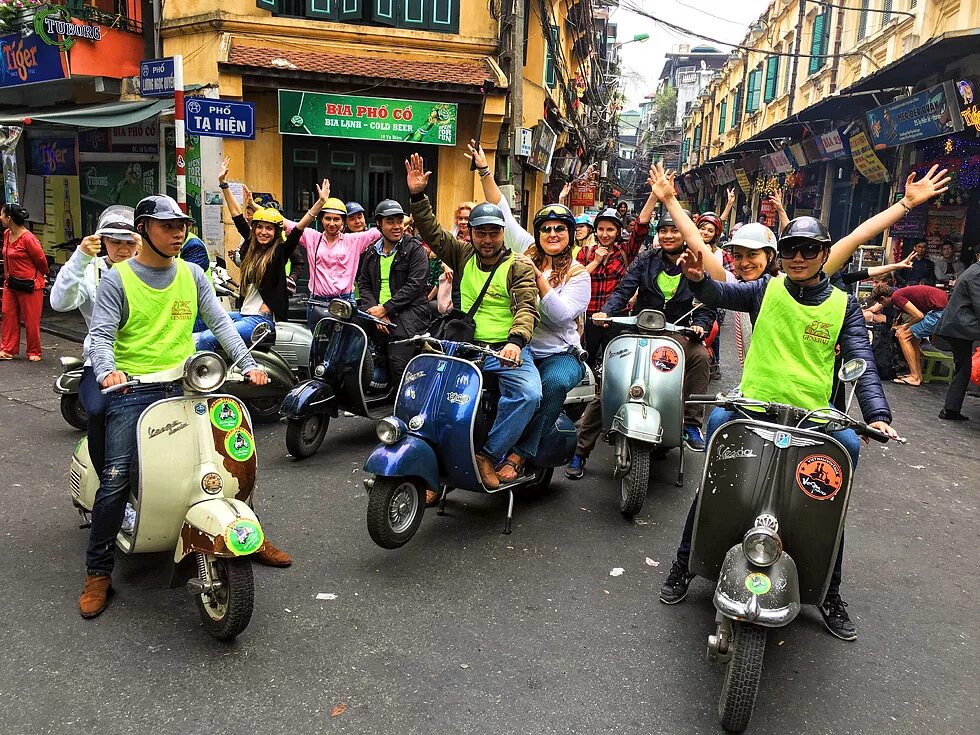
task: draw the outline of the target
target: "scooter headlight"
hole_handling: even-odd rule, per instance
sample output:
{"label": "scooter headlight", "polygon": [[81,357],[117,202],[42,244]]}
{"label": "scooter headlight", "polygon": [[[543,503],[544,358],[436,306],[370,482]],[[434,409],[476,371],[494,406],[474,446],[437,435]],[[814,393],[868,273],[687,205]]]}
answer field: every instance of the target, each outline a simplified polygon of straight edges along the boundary
{"label": "scooter headlight", "polygon": [[215,391],[224,383],[227,369],[224,361],[216,352],[197,352],[186,360],[184,368],[184,381],[190,389],[196,392],[205,393]]}
{"label": "scooter headlight", "polygon": [[338,299],[335,299],[330,302],[327,308],[328,313],[332,316],[336,318],[345,320],[350,319],[353,313],[353,308],[350,302]]}
{"label": "scooter headlight", "polygon": [[406,429],[404,422],[395,417],[388,417],[379,421],[376,428],[377,435],[380,441],[387,445],[391,445],[397,442],[404,436]]}
{"label": "scooter headlight", "polygon": [[750,562],[757,566],[770,566],[778,560],[782,552],[782,542],[777,532],[770,528],[763,526],[758,526],[748,530],[743,539],[743,551]]}
{"label": "scooter headlight", "polygon": [[628,392],[631,399],[636,400],[641,399],[644,395],[645,391],[643,385],[635,384],[630,387]]}
{"label": "scooter headlight", "polygon": [[637,318],[637,325],[640,329],[652,331],[664,330],[666,323],[666,318],[662,312],[650,309],[647,309],[640,312]]}

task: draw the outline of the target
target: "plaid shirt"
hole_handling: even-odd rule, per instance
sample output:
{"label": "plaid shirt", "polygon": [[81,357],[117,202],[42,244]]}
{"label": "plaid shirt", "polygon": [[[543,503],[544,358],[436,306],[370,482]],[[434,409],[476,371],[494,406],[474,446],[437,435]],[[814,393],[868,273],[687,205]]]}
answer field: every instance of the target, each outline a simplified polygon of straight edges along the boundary
{"label": "plaid shirt", "polygon": [[[625,245],[621,244],[612,251],[604,263],[600,264],[591,274],[592,293],[586,314],[591,315],[599,311],[613,293],[619,282],[626,273],[630,263],[637,255],[649,231],[649,223],[641,223],[637,221],[629,240]],[[599,247],[597,244],[579,251],[577,259],[581,264],[586,266],[592,261],[595,250]]]}

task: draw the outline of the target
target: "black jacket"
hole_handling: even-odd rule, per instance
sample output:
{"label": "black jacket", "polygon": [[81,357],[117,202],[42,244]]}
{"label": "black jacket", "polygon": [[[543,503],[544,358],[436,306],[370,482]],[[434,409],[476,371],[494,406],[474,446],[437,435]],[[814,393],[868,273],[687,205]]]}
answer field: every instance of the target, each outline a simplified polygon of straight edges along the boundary
{"label": "black jacket", "polygon": [[[797,302],[807,307],[822,304],[834,292],[834,287],[825,275],[816,285],[803,287],[796,285],[787,278],[775,279],[767,275],[755,281],[738,283],[726,283],[716,282],[706,275],[701,282],[692,284],[694,293],[705,303],[715,307],[748,313],[754,325],[759,314],[766,289],[770,287],[784,287]],[[858,381],[856,393],[865,421],[871,423],[878,421],[892,422],[892,416],[877,371],[862,311],[854,296],[848,293],[846,310],[837,342],[843,362],[858,358],[868,361],[868,369]],[[828,370],[833,371],[833,365],[829,365]]]}
{"label": "black jacket", "polygon": [[[280,240],[276,247],[276,251],[266,269],[258,288],[263,300],[272,312],[276,320],[284,321],[288,319],[289,307],[285,268],[288,261],[295,251],[299,243],[303,230],[296,227],[289,234],[284,242]],[[243,282],[240,289],[240,294],[235,307],[240,308],[243,303],[246,292],[246,286]],[[249,249],[249,240],[245,240],[239,251],[240,256],[243,261]]]}
{"label": "black jacket", "polygon": [[[658,276],[666,268],[662,250],[648,250],[640,253],[630,266],[627,272],[601,310],[609,316],[621,315],[626,309],[630,298],[639,290],[634,311],[637,313],[645,309],[652,309],[663,312],[668,322],[675,323],[694,308],[694,293],[688,280],[681,275],[677,290],[672,298],[665,304],[664,296],[657,283]],[[706,306],[696,310],[681,326],[701,326],[707,335],[717,317],[713,308]]]}
{"label": "black jacket", "polygon": [[[405,235],[397,245],[391,268],[389,285],[392,297],[382,305],[389,319],[403,326],[408,334],[421,333],[414,330],[424,328],[428,304],[428,290],[427,282],[429,270],[428,256],[421,242],[416,238]],[[361,257],[357,279],[361,309],[366,310],[378,304],[381,285],[381,256],[377,251],[375,243],[366,250]]]}
{"label": "black jacket", "polygon": [[980,263],[975,263],[958,276],[937,330],[938,335],[973,341],[980,340]]}

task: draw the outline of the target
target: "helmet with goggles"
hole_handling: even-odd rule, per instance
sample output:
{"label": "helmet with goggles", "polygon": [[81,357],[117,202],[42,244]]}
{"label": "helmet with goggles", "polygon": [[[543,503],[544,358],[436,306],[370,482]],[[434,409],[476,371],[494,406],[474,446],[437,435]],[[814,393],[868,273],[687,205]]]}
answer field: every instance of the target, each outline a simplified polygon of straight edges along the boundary
{"label": "helmet with goggles", "polygon": [[541,208],[535,216],[533,222],[534,233],[536,240],[543,224],[548,221],[555,221],[565,224],[570,232],[574,231],[576,223],[575,217],[567,206],[560,204],[548,204]]}

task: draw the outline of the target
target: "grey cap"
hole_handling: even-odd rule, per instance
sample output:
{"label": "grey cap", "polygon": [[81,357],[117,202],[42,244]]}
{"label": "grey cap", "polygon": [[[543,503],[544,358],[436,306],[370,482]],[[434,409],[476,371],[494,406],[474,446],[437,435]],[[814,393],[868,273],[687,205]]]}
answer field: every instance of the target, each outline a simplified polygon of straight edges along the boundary
{"label": "grey cap", "polygon": [[502,212],[500,208],[488,202],[485,202],[478,205],[471,210],[468,224],[471,229],[482,225],[493,225],[501,227],[505,227],[506,224]]}
{"label": "grey cap", "polygon": [[104,210],[99,218],[98,227],[95,234],[99,236],[103,236],[122,241],[131,242],[135,240],[134,208],[121,205],[112,205]]}

